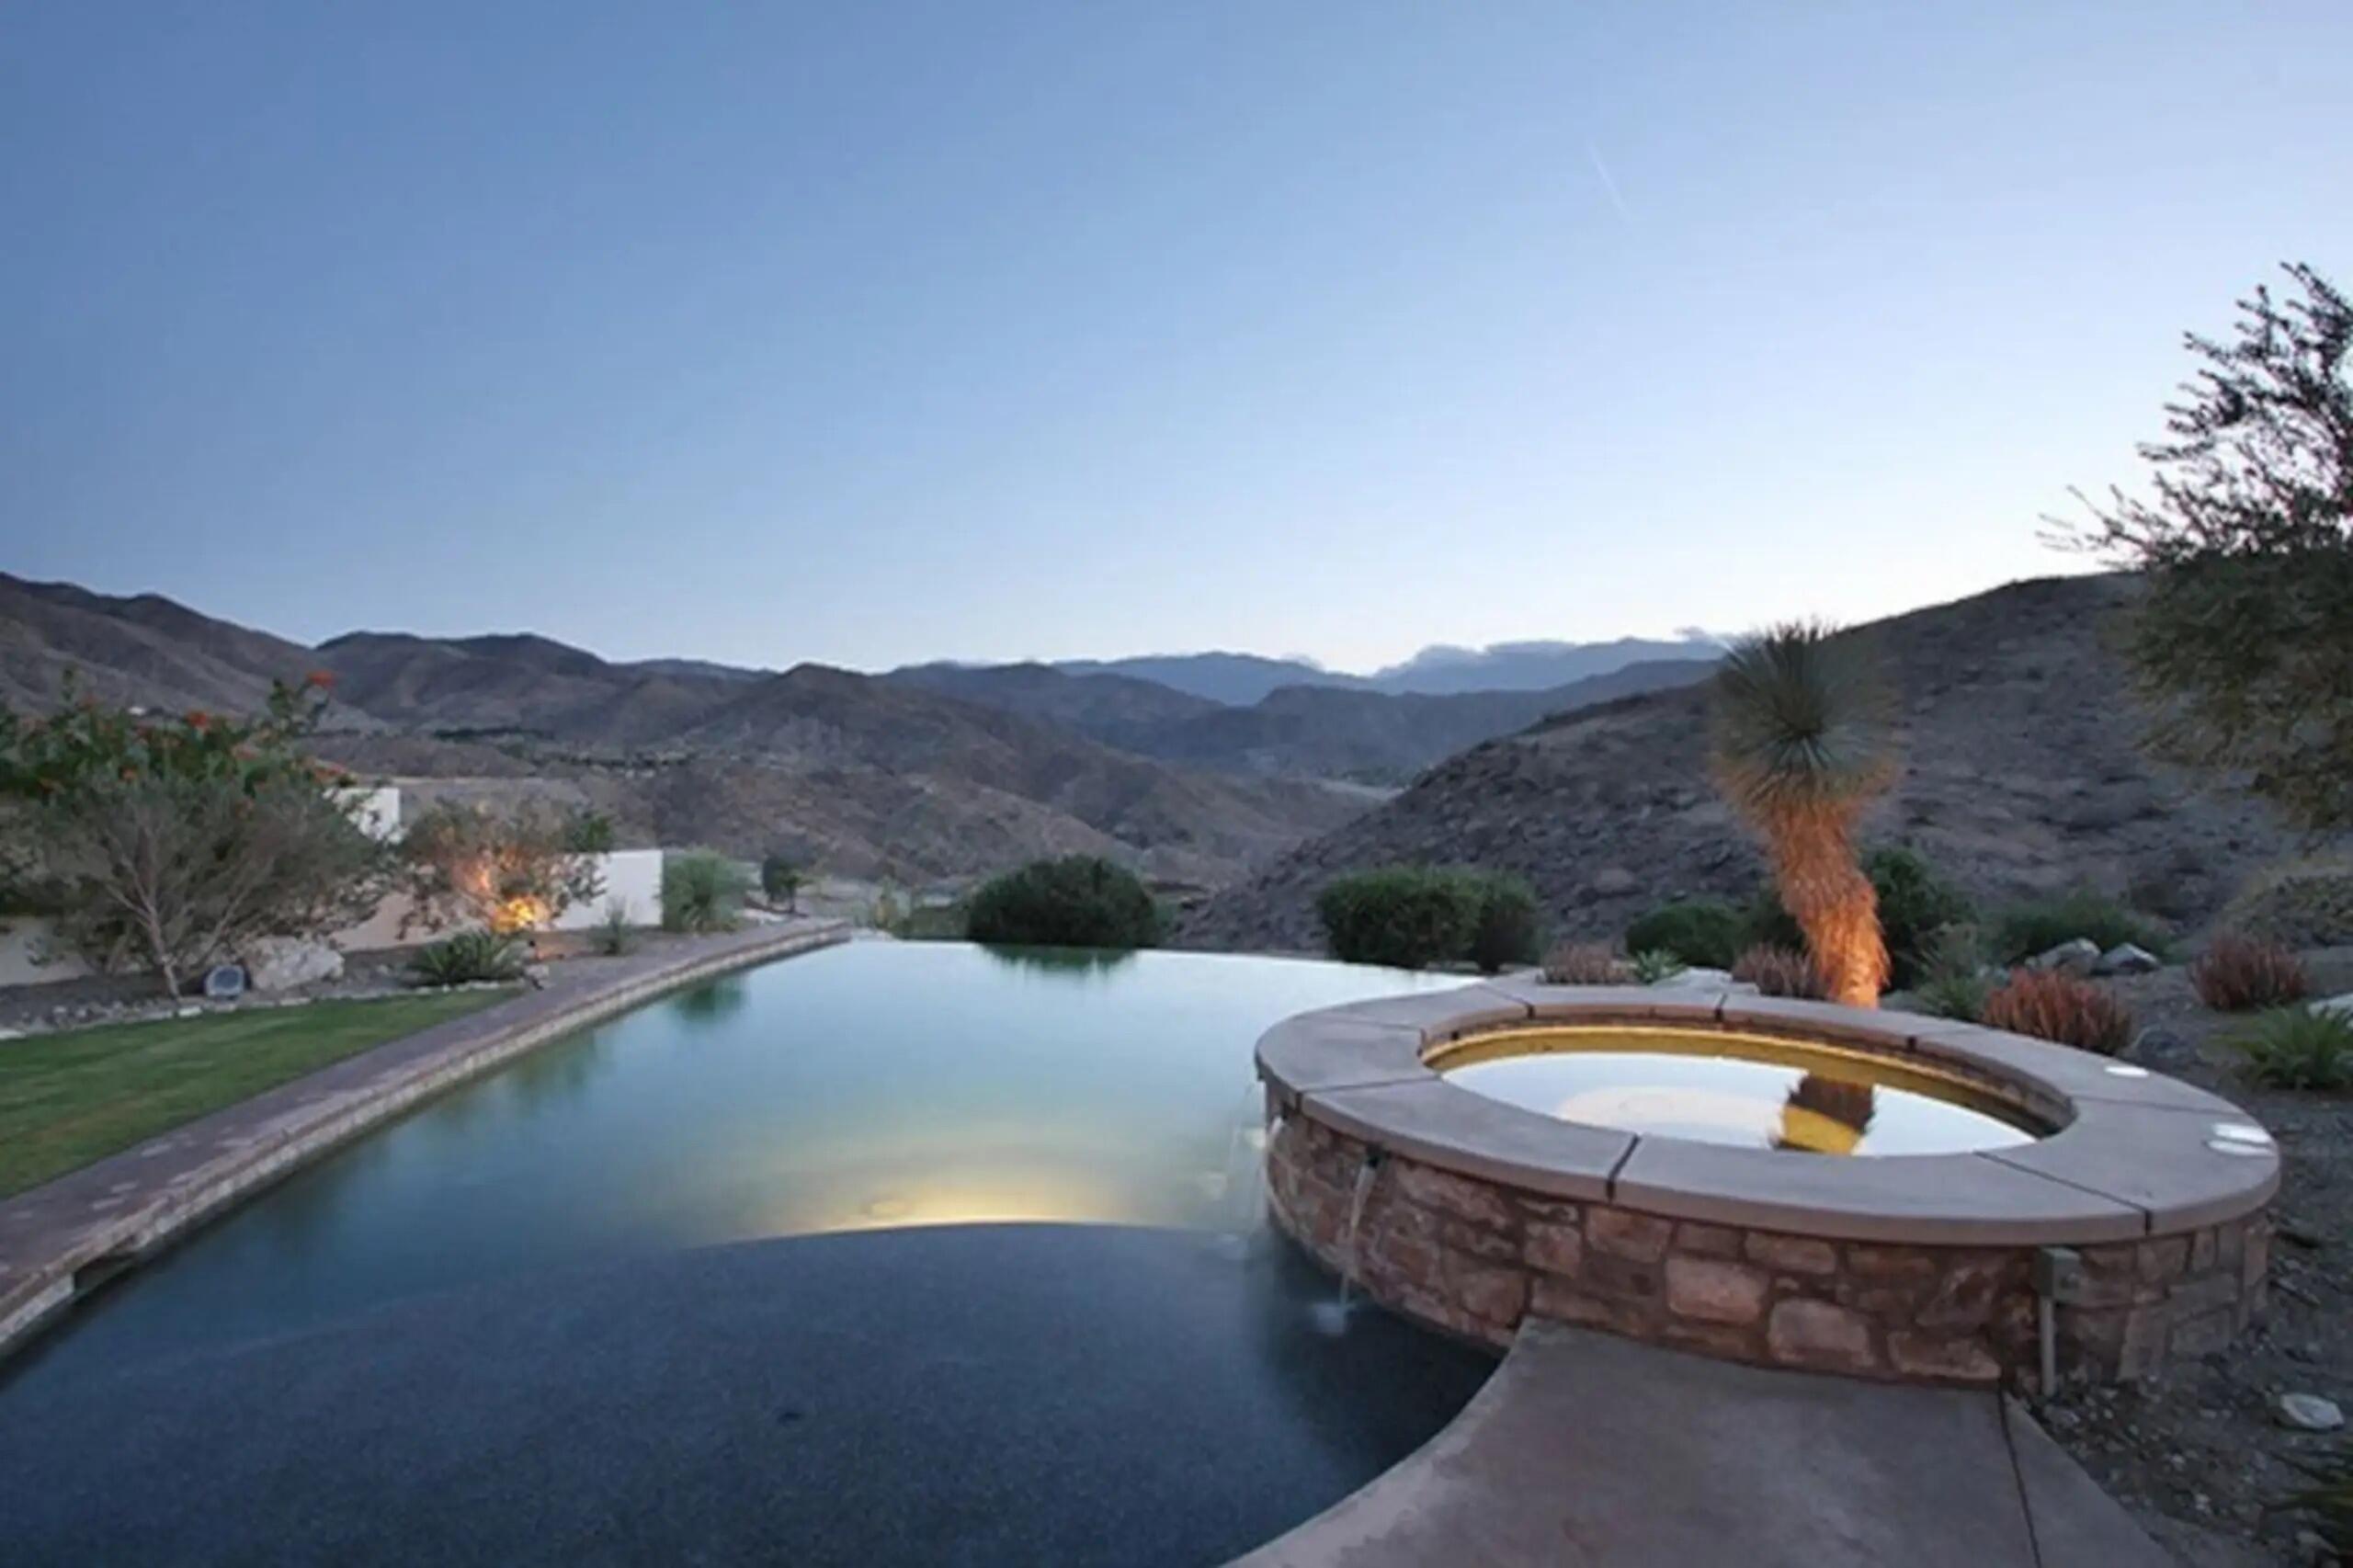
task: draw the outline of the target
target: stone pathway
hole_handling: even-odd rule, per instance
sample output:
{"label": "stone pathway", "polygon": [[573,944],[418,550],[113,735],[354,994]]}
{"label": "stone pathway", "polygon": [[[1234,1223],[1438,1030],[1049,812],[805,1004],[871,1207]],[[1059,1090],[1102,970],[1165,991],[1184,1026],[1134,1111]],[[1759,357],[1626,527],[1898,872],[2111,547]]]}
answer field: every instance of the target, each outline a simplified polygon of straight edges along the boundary
{"label": "stone pathway", "polygon": [[803,920],[760,926],[630,959],[558,964],[545,988],[379,1047],[210,1115],[0,1203],[0,1354],[87,1288],[256,1187],[441,1091],[548,1041],[689,982],[845,940],[851,931],[846,923]]}
{"label": "stone pathway", "polygon": [[1235,1568],[1687,1568],[1733,1561],[1751,1568],[2166,1568],[2167,1557],[2014,1403],[1990,1392],[1889,1384],[1720,1362],[1530,1318],[1502,1368],[1458,1419],[1414,1457],[1318,1517],[1237,1561]]}

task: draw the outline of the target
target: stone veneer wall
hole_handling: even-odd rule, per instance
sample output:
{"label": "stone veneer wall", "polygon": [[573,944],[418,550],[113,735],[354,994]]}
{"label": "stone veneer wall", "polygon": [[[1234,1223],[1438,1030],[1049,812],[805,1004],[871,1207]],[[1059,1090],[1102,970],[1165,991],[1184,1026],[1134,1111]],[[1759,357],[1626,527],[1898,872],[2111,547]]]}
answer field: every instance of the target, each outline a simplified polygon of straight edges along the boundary
{"label": "stone veneer wall", "polygon": [[[1356,1278],[1370,1298],[1439,1329],[1504,1347],[1527,1312],[1732,1359],[1897,1380],[2031,1386],[2040,1375],[2036,1302],[2029,1280],[2033,1249],[1867,1244],[1673,1220],[1608,1204],[1555,1200],[1384,1153],[1362,1215]],[[2220,1349],[2261,1305],[2268,1251],[2268,1220],[2261,1212],[2190,1233],[2080,1248],[2086,1277],[2081,1301],[2056,1310],[2060,1374],[2110,1381],[2150,1373],[2170,1359]],[[1275,1123],[1267,1153],[1269,1205],[1278,1225],[1336,1272],[1347,1262],[1349,1217],[1368,1145],[1296,1112]]]}

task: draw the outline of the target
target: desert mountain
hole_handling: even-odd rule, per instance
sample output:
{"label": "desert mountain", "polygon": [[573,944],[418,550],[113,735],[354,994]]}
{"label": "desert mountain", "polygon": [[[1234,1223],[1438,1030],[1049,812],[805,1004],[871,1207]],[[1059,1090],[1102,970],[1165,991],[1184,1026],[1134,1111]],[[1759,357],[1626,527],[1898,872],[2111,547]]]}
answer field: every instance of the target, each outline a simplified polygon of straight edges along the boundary
{"label": "desert mountain", "polygon": [[[1900,780],[1865,823],[1866,840],[1915,845],[1983,898],[2000,899],[2091,884],[2189,928],[2210,920],[2248,872],[2301,844],[2251,799],[2152,765],[2135,744],[2142,720],[2130,700],[2125,672],[2103,641],[2104,627],[2135,590],[2129,579],[2100,575],[2032,581],[1857,629],[1877,646],[1902,704]],[[1574,710],[1451,757],[1384,805],[1292,850],[1191,913],[1181,937],[1201,946],[1315,948],[1314,895],[1335,875],[1390,862],[1465,863],[1523,873],[1535,887],[1562,935],[1615,936],[1640,909],[1679,893],[1745,896],[1763,876],[1758,855],[1712,790],[1706,771],[1707,690],[1688,686]]]}
{"label": "desert mountain", "polygon": [[1476,649],[1439,644],[1424,649],[1408,660],[1365,676],[1332,671],[1306,661],[1228,653],[1137,656],[1107,661],[1063,661],[1051,666],[1075,676],[1112,675],[1148,681],[1229,706],[1252,706],[1282,687],[1302,686],[1408,695],[1540,691],[1563,687],[1638,664],[1715,658],[1722,650],[1716,638],[1687,631],[1673,641],[1630,639],[1586,644],[1559,642],[1516,642]]}
{"label": "desert mountain", "polygon": [[888,677],[1073,729],[1118,748],[1186,765],[1243,774],[1348,779],[1372,784],[1397,785],[1456,751],[1570,708],[1699,679],[1712,667],[1712,660],[1688,659],[1638,664],[1543,690],[1466,692],[1449,696],[1385,693],[1360,687],[1280,686],[1249,705],[1226,706],[1131,676],[1074,674],[1040,664],[993,666],[923,665],[895,671]]}
{"label": "desert mountain", "polygon": [[[336,676],[337,706],[320,751],[365,773],[400,777],[415,792],[549,790],[600,807],[636,842],[709,843],[745,856],[790,846],[833,870],[924,879],[983,872],[1031,855],[1082,850],[1115,856],[1173,881],[1212,884],[1362,808],[1362,792],[1293,780],[1230,778],[1174,767],[914,686],[807,665],[778,676],[678,660],[620,665],[544,637],[523,634],[450,639],[363,631],[312,648],[223,622],[152,595],[128,599],[0,577],[0,698],[25,709],[53,705],[65,670],[100,698],[151,706],[249,710],[260,706],[271,680],[324,666]],[[1165,692],[1159,700],[1188,709],[1194,700]]]}

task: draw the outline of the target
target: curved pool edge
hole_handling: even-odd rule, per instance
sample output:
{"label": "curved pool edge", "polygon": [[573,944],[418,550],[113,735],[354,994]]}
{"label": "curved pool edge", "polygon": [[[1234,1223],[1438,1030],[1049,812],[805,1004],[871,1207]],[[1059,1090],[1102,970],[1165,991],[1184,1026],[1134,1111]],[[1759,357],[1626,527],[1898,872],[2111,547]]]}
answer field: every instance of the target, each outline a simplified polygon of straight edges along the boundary
{"label": "curved pool edge", "polygon": [[[1353,1271],[1369,1296],[1430,1326],[1503,1348],[1528,1317],[1545,1317],[1725,1358],[1899,1381],[2028,1384],[2040,1381],[2040,1303],[2050,1295],[2061,1373],[2122,1379],[2217,1348],[2247,1324],[2262,1300],[2279,1157],[2271,1145],[2218,1150],[2214,1128],[2250,1119],[2230,1102],[2177,1081],[2047,1043],[1939,1019],[1697,989],[1568,987],[1506,980],[1296,1015],[1262,1036],[1256,1058],[1267,1092],[1269,1206],[1274,1223],[1334,1271]],[[1752,1031],[1835,1043],[1968,1074],[2057,1130],[2017,1149],[1836,1161],[1654,1137],[1563,1121],[1449,1085],[1425,1060],[1432,1046],[1529,1024],[1632,1024]]]}
{"label": "curved pool edge", "polygon": [[800,920],[756,926],[617,963],[590,975],[555,966],[546,987],[387,1043],[188,1123],[0,1203],[0,1364],[85,1293],[270,1184],[431,1098],[563,1036],[701,980],[847,941],[853,929],[847,921]]}

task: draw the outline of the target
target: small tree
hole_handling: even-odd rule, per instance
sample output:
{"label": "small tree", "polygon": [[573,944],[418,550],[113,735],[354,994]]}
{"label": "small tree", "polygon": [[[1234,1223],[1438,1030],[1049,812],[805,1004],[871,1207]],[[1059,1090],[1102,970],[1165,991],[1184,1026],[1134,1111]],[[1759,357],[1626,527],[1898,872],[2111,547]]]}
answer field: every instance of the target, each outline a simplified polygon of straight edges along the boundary
{"label": "small tree", "polygon": [[1712,764],[1719,787],[1733,808],[1764,839],[1781,899],[1800,926],[1834,1000],[1854,1006],[1874,1006],[1890,973],[1873,884],[1859,864],[1854,829],[1864,806],[1886,787],[1893,772],[1887,748],[1884,692],[1863,648],[1823,625],[1791,623],[1741,642],[1730,650],[1716,679]]}
{"label": "small tree", "polygon": [[2306,265],[2284,268],[2302,297],[2278,303],[2264,287],[2241,302],[2236,339],[2226,344],[2188,334],[2187,347],[2203,365],[2165,411],[2167,437],[2139,449],[2155,471],[2149,500],[2113,491],[2075,540],[2146,575],[2146,591],[2129,619],[2131,660],[2157,716],[2150,738],[2158,755],[2195,767],[2244,771],[2254,790],[2315,830],[2353,826],[2353,387],[2347,371],[2353,343],[2353,302]]}
{"label": "small tree", "polygon": [[54,715],[28,720],[0,712],[0,792],[56,916],[58,940],[97,969],[141,964],[173,995],[195,974],[263,936],[318,937],[365,917],[381,894],[381,850],[357,824],[358,798],[333,791],[335,776],[306,757],[300,745],[324,705],[325,676],[299,687],[276,687],[264,717],[245,722],[197,711],[169,719],[81,701]]}
{"label": "small tree", "polygon": [[540,800],[526,800],[500,812],[478,805],[442,801],[420,813],[404,835],[402,846],[406,888],[415,905],[404,920],[438,931],[452,924],[473,923],[499,933],[545,926],[575,904],[596,899],[604,890],[597,856],[577,846],[595,840],[599,817],[562,811]]}
{"label": "small tree", "polygon": [[781,852],[771,852],[763,858],[760,868],[760,880],[763,894],[772,906],[780,905],[789,913],[797,913],[797,895],[809,880],[804,870],[795,860]]}
{"label": "small tree", "polygon": [[701,934],[730,930],[736,926],[749,880],[737,863],[710,850],[692,850],[665,857],[661,885],[662,923],[665,931]]}

